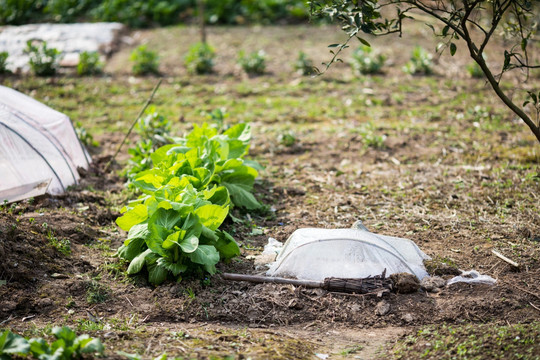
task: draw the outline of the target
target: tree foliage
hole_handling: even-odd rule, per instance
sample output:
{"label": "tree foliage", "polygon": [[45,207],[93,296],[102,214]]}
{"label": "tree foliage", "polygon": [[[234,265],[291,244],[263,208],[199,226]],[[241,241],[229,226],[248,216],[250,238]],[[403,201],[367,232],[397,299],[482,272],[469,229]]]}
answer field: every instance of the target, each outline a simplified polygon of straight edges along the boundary
{"label": "tree foliage", "polygon": [[[342,44],[331,44],[333,58],[326,65],[326,70],[334,61],[340,61],[338,54],[347,47],[351,39],[357,38],[362,44],[370,45],[360,34],[381,35],[396,33],[401,35],[405,19],[413,19],[419,15],[428,16],[439,26],[428,23],[436,36],[442,38],[442,45],[439,50],[448,49],[452,57],[463,44],[471,57],[478,65],[489,83],[497,95],[530,129],[540,143],[540,108],[538,96],[534,91],[528,91],[529,98],[521,106],[515,103],[501,87],[500,83],[504,74],[512,70],[523,70],[524,76],[528,78],[530,69],[540,68],[540,65],[531,62],[531,44],[538,26],[535,21],[535,12],[539,6],[534,1],[526,0],[325,0],[311,2],[312,15],[327,16],[341,23],[343,29],[350,37]],[[492,43],[495,36],[502,33],[505,38],[504,60],[497,72],[488,66],[485,60],[486,48]]]}

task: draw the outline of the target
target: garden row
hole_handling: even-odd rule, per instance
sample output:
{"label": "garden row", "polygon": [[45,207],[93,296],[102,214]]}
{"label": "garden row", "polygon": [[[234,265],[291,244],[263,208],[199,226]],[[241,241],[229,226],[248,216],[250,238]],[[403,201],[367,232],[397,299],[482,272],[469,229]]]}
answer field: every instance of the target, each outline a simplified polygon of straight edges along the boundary
{"label": "garden row", "polygon": [[[54,22],[65,23],[81,21],[93,21],[120,22],[133,27],[144,27],[182,23],[190,20],[197,12],[197,0],[134,0],[31,0],[27,1],[11,0],[1,1],[0,14],[0,25],[16,25],[41,22]],[[251,22],[268,24],[278,22],[297,22],[308,18],[309,10],[305,1],[297,0],[204,0],[206,20],[210,23],[233,24],[243,24],[247,22]]]}
{"label": "garden row", "polygon": [[[61,54],[57,49],[47,47],[47,42],[35,43],[29,40],[25,51],[30,57],[29,64],[33,73],[39,76],[47,76],[54,75],[58,68],[58,61]],[[184,65],[190,74],[209,74],[214,72],[214,63],[216,56],[215,50],[207,43],[198,42],[192,45],[184,59]],[[379,53],[375,53],[371,47],[362,45],[353,52],[350,62],[352,69],[359,75],[380,74],[384,72],[384,66],[387,59],[386,55]],[[132,74],[137,75],[147,75],[152,74],[159,75],[160,58],[157,52],[148,49],[146,45],[141,45],[132,52],[130,58],[132,62]],[[403,66],[403,72],[410,74],[418,74],[429,75],[434,72],[433,55],[418,45],[413,49],[409,62]],[[243,50],[238,53],[237,64],[247,73],[253,75],[260,75],[265,73],[267,56],[263,49],[246,54]],[[97,74],[102,73],[103,65],[97,52],[81,52],[77,69],[77,73],[79,76]],[[296,60],[293,64],[295,71],[302,75],[312,75],[318,72],[312,60],[304,52],[300,51]],[[9,56],[8,52],[0,52],[0,74],[7,73],[7,61]],[[483,77],[482,71],[476,63],[472,63],[466,69],[472,77]]]}

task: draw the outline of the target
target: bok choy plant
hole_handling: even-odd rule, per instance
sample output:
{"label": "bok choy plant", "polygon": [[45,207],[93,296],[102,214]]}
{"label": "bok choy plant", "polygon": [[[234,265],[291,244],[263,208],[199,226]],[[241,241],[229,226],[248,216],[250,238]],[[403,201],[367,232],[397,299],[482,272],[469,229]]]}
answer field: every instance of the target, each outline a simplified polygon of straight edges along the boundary
{"label": "bok choy plant", "polygon": [[232,236],[219,228],[229,213],[231,205],[255,210],[261,206],[252,193],[254,181],[258,174],[258,164],[242,159],[248,153],[251,130],[249,124],[237,124],[222,133],[205,123],[200,127],[195,125],[193,130],[185,138],[177,139],[176,143],[163,146],[151,154],[153,167],[133,176],[132,184],[143,194],[123,209],[123,215],[116,220],[119,227],[129,232],[127,240],[118,250],[118,255],[129,261],[128,274],[136,274],[146,267],[151,284],[161,284],[170,274],[180,281],[183,273],[191,273],[203,270],[211,274],[216,272],[215,265],[221,260],[227,260],[239,254],[239,248]]}

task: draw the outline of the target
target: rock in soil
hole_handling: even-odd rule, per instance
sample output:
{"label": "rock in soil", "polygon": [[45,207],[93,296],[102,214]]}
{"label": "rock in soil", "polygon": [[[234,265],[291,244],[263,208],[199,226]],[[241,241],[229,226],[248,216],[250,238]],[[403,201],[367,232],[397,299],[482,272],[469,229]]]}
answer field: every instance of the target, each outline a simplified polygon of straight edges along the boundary
{"label": "rock in soil", "polygon": [[429,292],[439,292],[441,288],[445,286],[447,281],[440,277],[436,276],[431,277],[427,276],[427,277],[423,278],[420,284],[422,289]]}
{"label": "rock in soil", "polygon": [[381,316],[383,316],[389,313],[391,309],[389,303],[383,300],[383,301],[378,302],[375,309],[375,314]]}

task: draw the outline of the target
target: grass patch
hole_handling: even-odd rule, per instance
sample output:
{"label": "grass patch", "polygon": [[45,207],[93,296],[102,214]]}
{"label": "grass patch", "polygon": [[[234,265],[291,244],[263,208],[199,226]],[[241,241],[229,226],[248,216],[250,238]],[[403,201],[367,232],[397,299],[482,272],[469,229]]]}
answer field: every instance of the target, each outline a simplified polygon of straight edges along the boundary
{"label": "grass patch", "polygon": [[529,324],[506,325],[502,326],[491,324],[472,324],[452,326],[444,324],[440,326],[428,326],[418,331],[416,335],[412,335],[399,342],[392,351],[396,359],[540,359],[540,321]]}

